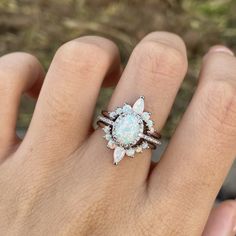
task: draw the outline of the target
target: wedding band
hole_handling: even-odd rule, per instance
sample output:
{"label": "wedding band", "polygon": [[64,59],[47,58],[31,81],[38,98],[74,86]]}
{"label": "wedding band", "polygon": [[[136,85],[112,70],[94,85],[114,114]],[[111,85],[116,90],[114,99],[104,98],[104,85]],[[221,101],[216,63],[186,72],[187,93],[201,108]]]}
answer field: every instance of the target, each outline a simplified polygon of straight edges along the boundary
{"label": "wedding band", "polygon": [[151,113],[144,111],[144,97],[140,96],[136,101],[133,106],[126,103],[121,107],[119,107],[112,112],[102,111],[102,114],[98,118],[97,124],[102,127],[105,133],[104,137],[108,142],[107,147],[114,150],[114,164],[117,165],[124,157],[126,155],[129,157],[134,157],[135,153],[139,153],[146,149],[150,148],[155,149],[157,145],[161,145],[160,140],[161,136],[154,128],[154,122],[150,118]]}

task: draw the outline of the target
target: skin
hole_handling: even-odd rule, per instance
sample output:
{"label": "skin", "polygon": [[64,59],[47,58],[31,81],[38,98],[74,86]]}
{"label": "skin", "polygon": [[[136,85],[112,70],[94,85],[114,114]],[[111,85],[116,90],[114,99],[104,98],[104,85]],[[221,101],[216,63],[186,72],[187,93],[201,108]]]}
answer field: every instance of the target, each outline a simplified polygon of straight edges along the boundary
{"label": "skin", "polygon": [[[0,131],[0,193],[0,235],[55,235],[59,236],[84,235],[107,236],[139,235],[234,236],[236,223],[236,203],[229,200],[211,211],[214,200],[234,160],[236,152],[236,59],[230,50],[222,46],[213,46],[204,57],[198,86],[192,100],[159,164],[150,168],[151,158],[151,151],[145,151],[132,159],[126,158],[117,166],[112,165],[112,150],[107,149],[102,129],[93,130],[91,126],[95,104],[102,85],[117,85],[108,106],[109,111],[125,102],[132,103],[141,95],[145,96],[146,111],[152,111],[152,117],[159,132],[163,128],[179,88],[187,71],[187,59],[185,45],[179,36],[165,32],[155,32],[146,36],[135,48],[125,69],[121,75],[119,53],[117,47],[109,40],[99,37],[89,36],[76,39],[61,46],[56,53],[46,77],[41,66],[36,58],[24,53],[11,53],[0,58]],[[26,93],[38,99],[31,123],[24,139],[20,141],[15,134],[15,127],[21,93]]]}

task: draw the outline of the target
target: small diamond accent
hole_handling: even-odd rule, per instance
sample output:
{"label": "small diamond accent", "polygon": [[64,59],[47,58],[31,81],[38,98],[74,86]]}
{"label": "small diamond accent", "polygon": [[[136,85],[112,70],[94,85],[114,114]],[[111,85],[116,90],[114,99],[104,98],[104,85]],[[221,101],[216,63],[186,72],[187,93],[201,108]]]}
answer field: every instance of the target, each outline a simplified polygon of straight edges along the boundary
{"label": "small diamond accent", "polygon": [[139,145],[136,149],[137,154],[138,153],[142,152],[142,147],[140,146]]}
{"label": "small diamond accent", "polygon": [[115,149],[116,147],[115,143],[111,140],[110,140],[107,145],[107,147],[109,147],[111,149]]}
{"label": "small diamond accent", "polygon": [[131,149],[126,150],[126,155],[130,157],[134,157],[135,151],[135,150],[131,148]]}
{"label": "small diamond accent", "polygon": [[149,143],[145,142],[142,144],[142,148],[145,149],[149,148],[148,144]]}
{"label": "small diamond accent", "polygon": [[150,118],[150,113],[146,112],[143,112],[142,117],[144,121],[148,121]]}
{"label": "small diamond accent", "polygon": [[107,134],[104,136],[107,141],[111,140],[111,138],[112,138],[110,134]]}
{"label": "small diamond accent", "polygon": [[145,140],[157,145],[161,145],[161,142],[157,139],[156,139],[144,134],[140,134],[139,136]]}
{"label": "small diamond accent", "polygon": [[117,108],[116,111],[117,114],[121,114],[123,111],[123,109],[121,108]]}
{"label": "small diamond accent", "polygon": [[152,120],[148,120],[147,123],[148,127],[152,127],[153,125],[153,121]]}
{"label": "small diamond accent", "polygon": [[130,105],[126,104],[122,107],[124,108],[122,109],[124,113],[128,113],[132,112],[132,107]]}
{"label": "small diamond accent", "polygon": [[110,127],[109,126],[105,126],[103,129],[105,133],[109,133],[110,131]]}
{"label": "small diamond accent", "polygon": [[154,127],[150,127],[149,129],[149,133],[153,134],[155,131]]}
{"label": "small diamond accent", "polygon": [[100,116],[99,115],[98,120],[103,122],[107,124],[112,126],[114,123],[114,122],[107,118],[102,116]]}
{"label": "small diamond accent", "polygon": [[110,111],[109,116],[113,119],[117,116],[116,112],[111,112]]}

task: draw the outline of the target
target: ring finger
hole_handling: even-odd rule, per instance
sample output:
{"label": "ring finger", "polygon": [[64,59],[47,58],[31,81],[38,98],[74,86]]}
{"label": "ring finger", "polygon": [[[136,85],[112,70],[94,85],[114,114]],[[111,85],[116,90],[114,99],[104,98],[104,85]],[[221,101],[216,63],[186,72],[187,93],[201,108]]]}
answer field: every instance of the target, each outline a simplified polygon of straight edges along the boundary
{"label": "ring finger", "polygon": [[[177,36],[170,33],[162,32],[156,32],[148,35],[140,42],[134,50],[131,56],[127,66],[112,96],[108,109],[110,111],[126,102],[132,104],[142,94],[145,98],[145,110],[152,112],[152,118],[156,124],[155,126],[160,130],[164,124],[172,106],[174,99],[187,70],[187,59],[185,46],[182,40]],[[146,178],[149,171],[151,153],[146,151],[131,160],[125,158],[121,164],[122,166],[119,170],[119,174],[125,177],[125,184],[130,184],[131,181],[141,185]],[[97,159],[96,155],[92,155],[91,161],[95,164],[97,169],[103,168],[102,172],[110,175],[110,171],[114,171],[114,167],[112,165],[112,151],[107,149],[105,141],[101,138],[104,132],[100,129],[96,131],[91,140],[93,142],[100,142],[101,152],[106,154]]]}

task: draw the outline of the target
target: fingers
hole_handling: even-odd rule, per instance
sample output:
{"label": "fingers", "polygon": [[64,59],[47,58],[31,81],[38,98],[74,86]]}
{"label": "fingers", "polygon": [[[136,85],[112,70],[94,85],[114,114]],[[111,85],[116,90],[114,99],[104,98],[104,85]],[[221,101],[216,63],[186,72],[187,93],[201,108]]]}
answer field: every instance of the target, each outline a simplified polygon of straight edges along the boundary
{"label": "fingers", "polygon": [[213,209],[209,217],[208,221],[206,225],[203,233],[202,236],[235,236],[236,232],[236,201],[225,201],[218,206]]}
{"label": "fingers", "polygon": [[[133,104],[138,97],[142,95],[145,97],[145,110],[152,113],[151,118],[155,121],[155,126],[160,130],[165,122],[172,105],[177,92],[187,70],[187,61],[185,45],[179,37],[171,33],[159,32],[148,34],[138,45],[137,45],[132,54],[120,80],[113,94],[108,108],[110,111],[126,102],[132,104]],[[135,175],[137,183],[141,184],[146,177],[149,169],[151,153],[146,151],[141,154],[136,154],[132,160],[127,157],[124,158],[120,164],[122,166],[119,171],[121,175],[126,171],[126,179],[128,185],[129,183],[127,173],[131,176],[129,180],[134,181],[133,175],[134,177]],[[97,165],[112,171],[115,169],[111,164],[113,160],[113,151],[106,148],[106,141],[102,140],[103,132],[100,128],[96,132],[93,138],[93,142],[100,142],[101,149],[101,153],[105,153],[97,160],[95,156],[90,159]]]}
{"label": "fingers", "polygon": [[39,145],[44,152],[52,153],[56,156],[65,156],[62,152],[58,155],[58,147],[63,146],[66,153],[74,151],[78,146],[87,136],[91,128],[91,123],[94,109],[99,91],[105,77],[118,75],[120,71],[120,62],[118,50],[114,44],[108,40],[100,37],[93,37],[87,36],[71,41],[63,45],[56,53],[46,77],[33,117],[29,130],[25,139],[25,144],[29,146],[33,145],[35,146]]}
{"label": "fingers", "polygon": [[[201,231],[210,209],[213,202],[235,157],[236,151],[235,145],[236,131],[236,58],[229,53],[211,49],[205,57],[201,72],[199,85],[193,98],[165,153],[160,162],[157,168],[155,168],[151,176],[149,188],[150,197],[156,198],[155,202],[157,202],[157,196],[168,205],[179,206],[177,213],[169,212],[167,217],[173,214],[172,216],[181,219],[172,226],[175,227],[182,222],[188,221],[188,225],[195,225],[196,232],[187,232],[191,235]],[[183,226],[183,235],[190,229]]]}
{"label": "fingers", "polygon": [[36,58],[28,54],[24,53],[13,53],[4,56],[0,58],[0,131],[0,159],[4,158],[5,155],[8,151],[17,141],[15,128],[17,119],[20,100],[22,93],[27,92],[32,96],[37,97],[41,87],[44,77],[44,73],[42,67]]}

